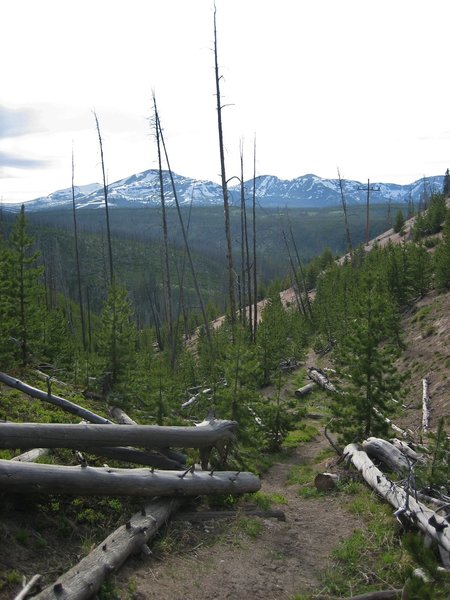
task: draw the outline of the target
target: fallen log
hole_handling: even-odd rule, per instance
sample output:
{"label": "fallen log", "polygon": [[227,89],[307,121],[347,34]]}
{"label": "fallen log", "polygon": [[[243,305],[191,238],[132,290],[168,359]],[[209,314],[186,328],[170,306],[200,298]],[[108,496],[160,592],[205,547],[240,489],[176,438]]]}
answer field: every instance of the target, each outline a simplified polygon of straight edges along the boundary
{"label": "fallen log", "polygon": [[330,491],[336,489],[336,483],[340,480],[339,475],[330,473],[318,473],[314,480],[314,484],[317,490],[322,491]]}
{"label": "fallen log", "polygon": [[392,430],[399,434],[404,438],[408,438],[412,440],[414,439],[414,434],[410,429],[404,430],[398,426],[390,419],[384,415],[374,406],[372,409],[374,413],[379,417],[392,428]]}
{"label": "fallen log", "polygon": [[388,468],[396,473],[401,474],[409,472],[411,463],[407,457],[397,448],[391,443],[379,438],[371,437],[366,440],[362,443],[363,448],[369,457],[378,459],[388,467]]}
{"label": "fallen log", "polygon": [[48,465],[43,464],[12,462],[8,460],[0,460],[0,489],[10,492],[19,493],[59,493],[73,495],[160,496],[184,496],[218,494],[239,494],[259,491],[261,484],[259,478],[251,473],[223,471],[211,472],[196,472],[192,467],[185,472],[157,471],[150,469],[127,469],[104,467]]}
{"label": "fallen log", "polygon": [[43,447],[48,448],[96,448],[108,446],[127,446],[131,444],[144,447],[163,448],[169,446],[195,448],[203,448],[226,442],[234,439],[237,423],[232,421],[213,420],[199,427],[179,426],[172,427],[166,426],[144,425],[119,425],[111,424],[106,427],[97,424],[19,423],[0,423],[0,448],[6,449]]}
{"label": "fallen log", "polygon": [[396,509],[395,516],[403,515],[423,531],[431,536],[446,552],[450,552],[450,534],[448,522],[423,504],[417,501],[402,488],[391,481],[375,466],[366,453],[355,444],[348,444],[344,450],[344,456],[350,460],[363,477],[365,481]]}
{"label": "fallen log", "polygon": [[28,385],[23,382],[8,375],[0,371],[0,382],[20,391],[31,397],[44,401],[57,406],[68,412],[76,415],[92,423],[107,424],[112,423],[109,420],[65,399],[43,391]]}
{"label": "fallen log", "polygon": [[49,454],[49,448],[34,448],[30,450],[14,457],[9,460],[15,461],[24,462],[33,462],[42,456]]}
{"label": "fallen log", "polygon": [[314,381],[298,389],[294,392],[297,397],[303,397],[313,391],[313,390],[316,386],[316,384]]}
{"label": "fallen log", "polygon": [[422,400],[422,432],[425,433],[429,430],[430,412],[429,406],[430,402],[429,391],[429,378],[425,376],[422,380],[423,391]]}
{"label": "fallen log", "polygon": [[[186,461],[186,455],[180,452],[177,452],[168,448],[162,449],[163,448],[158,448],[159,455],[167,458],[169,462],[177,463],[181,468],[185,467]],[[136,425],[139,424],[135,421],[127,414],[121,409],[117,407],[112,407],[109,411],[111,415],[119,424],[130,425]],[[173,468],[175,467],[154,464],[154,466],[160,468]]]}
{"label": "fallen log", "polygon": [[174,521],[203,522],[218,519],[235,518],[241,516],[254,516],[264,518],[274,518],[281,521],[286,521],[286,516],[283,510],[275,509],[262,510],[258,509],[244,509],[242,510],[205,511],[178,512],[173,518]]}
{"label": "fallen log", "polygon": [[407,444],[403,441],[393,437],[390,441],[397,449],[409,459],[416,462],[426,462],[423,456],[414,450]]}
{"label": "fallen log", "polygon": [[39,585],[41,578],[42,580],[42,575],[36,573],[27,584],[24,576],[23,589],[15,596],[14,600],[23,600],[30,595],[33,590]]}
{"label": "fallen log", "polygon": [[370,592],[345,599],[347,600],[393,600],[402,598],[403,589],[392,589],[394,590],[389,590]]}
{"label": "fallen log", "polygon": [[309,378],[311,379],[321,387],[328,391],[332,392],[336,392],[336,388],[329,380],[323,372],[316,368],[312,367],[308,367],[307,372]]}
{"label": "fallen log", "polygon": [[147,543],[167,521],[173,512],[180,507],[182,501],[175,499],[157,499],[146,505],[142,511],[134,515],[127,524],[120,527],[103,541],[87,556],[54,583],[35,596],[33,600],[87,600],[95,596],[104,580],[121,566],[130,555],[139,553]]}

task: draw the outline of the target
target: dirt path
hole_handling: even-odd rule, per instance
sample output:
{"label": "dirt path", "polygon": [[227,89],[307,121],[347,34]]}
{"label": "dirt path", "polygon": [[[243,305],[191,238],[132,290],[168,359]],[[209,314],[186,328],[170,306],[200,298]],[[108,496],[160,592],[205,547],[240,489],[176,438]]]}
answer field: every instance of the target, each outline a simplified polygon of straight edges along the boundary
{"label": "dirt path", "polygon": [[303,499],[298,495],[299,484],[289,485],[287,479],[293,465],[310,464],[328,444],[322,435],[300,447],[282,462],[275,464],[262,480],[262,491],[268,494],[281,494],[287,503],[280,506],[286,513],[286,522],[258,518],[260,530],[253,538],[238,527],[239,521],[230,521],[228,527],[222,522],[193,525],[183,522],[175,524],[181,538],[185,529],[197,530],[191,542],[175,553],[164,556],[163,560],[151,557],[144,562],[134,559],[128,562],[118,577],[117,585],[123,590],[122,598],[172,600],[254,599],[265,600],[292,599],[297,593],[305,593],[318,585],[320,574],[325,570],[330,552],[342,538],[349,536],[355,528],[355,522],[343,508],[337,496],[331,496]]}

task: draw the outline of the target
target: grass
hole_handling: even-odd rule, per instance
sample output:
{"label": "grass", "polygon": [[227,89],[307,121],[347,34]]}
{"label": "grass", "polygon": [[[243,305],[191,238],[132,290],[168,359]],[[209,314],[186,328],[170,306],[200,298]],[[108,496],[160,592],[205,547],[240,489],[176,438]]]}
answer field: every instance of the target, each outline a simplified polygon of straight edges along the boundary
{"label": "grass", "polygon": [[303,424],[298,428],[288,433],[283,443],[283,446],[288,449],[296,448],[299,444],[309,442],[317,436],[319,432],[315,426],[308,424]]}
{"label": "grass", "polygon": [[282,494],[276,493],[265,493],[258,491],[250,496],[250,499],[255,501],[258,507],[263,510],[269,510],[273,504],[284,505],[288,504],[287,500]]}
{"label": "grass", "polygon": [[363,523],[350,537],[342,542],[332,553],[332,565],[324,577],[324,592],[334,596],[351,596],[359,593],[395,587],[402,587],[411,569],[411,559],[401,545],[399,524],[392,515],[392,508],[378,499],[375,494],[359,483],[349,482],[340,488],[341,492],[346,495],[346,508]]}

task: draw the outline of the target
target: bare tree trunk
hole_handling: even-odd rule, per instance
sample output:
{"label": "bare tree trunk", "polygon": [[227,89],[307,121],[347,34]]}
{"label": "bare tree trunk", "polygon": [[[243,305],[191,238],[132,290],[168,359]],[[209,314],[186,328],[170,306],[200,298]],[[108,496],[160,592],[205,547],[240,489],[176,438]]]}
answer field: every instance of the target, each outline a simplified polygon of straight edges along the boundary
{"label": "bare tree trunk", "polygon": [[256,137],[254,143],[253,187],[252,206],[253,243],[253,284],[254,306],[253,316],[254,320],[253,331],[253,340],[256,341],[258,317],[258,304],[257,281],[257,266],[256,243]]}
{"label": "bare tree trunk", "polygon": [[353,250],[349,226],[348,219],[346,202],[343,189],[343,184],[340,173],[339,168],[338,169],[338,175],[342,206],[344,214],[345,227],[346,233],[348,250],[351,258],[353,254]]}
{"label": "bare tree trunk", "polygon": [[305,302],[309,315],[310,320],[312,320],[312,309],[307,286],[304,272],[302,264],[293,234],[292,228],[290,224],[290,234],[295,253],[296,254],[297,262],[299,268],[303,286],[303,291],[305,295]]}
{"label": "bare tree trunk", "polygon": [[159,119],[158,119],[155,94],[153,95],[154,112],[157,148],[159,176],[163,234],[163,254],[164,258],[163,267],[163,278],[164,294],[167,318],[169,327],[170,361],[171,368],[173,369],[175,361],[175,350],[173,326],[172,305],[171,279],[170,274],[168,238],[168,230],[166,213],[165,198],[163,180],[160,141]]}
{"label": "bare tree trunk", "polygon": [[244,329],[246,325],[247,302],[246,297],[246,272],[245,267],[246,263],[245,250],[245,222],[244,218],[245,206],[245,198],[243,166],[243,151],[242,142],[241,140],[240,157],[240,166],[241,170],[240,185],[240,214],[241,236],[241,268],[240,285],[241,309],[241,319]]}
{"label": "bare tree trunk", "polygon": [[74,236],[75,254],[77,275],[79,303],[83,348],[85,352],[87,349],[87,345],[85,325],[83,301],[82,291],[81,274],[79,253],[78,236],[76,213],[75,191],[74,180],[74,157],[73,146],[72,148],[72,208],[73,214]]}
{"label": "bare tree trunk", "polygon": [[98,118],[96,112],[94,111],[94,115],[99,142],[101,160],[103,183],[104,194],[105,208],[106,220],[107,234],[108,252],[109,260],[110,282],[111,286],[113,284],[114,278],[113,260],[112,247],[111,234],[109,214],[108,197],[108,187],[106,178],[104,158],[102,138]]}
{"label": "bare tree trunk", "polygon": [[155,106],[155,115],[160,134],[161,141],[163,148],[172,186],[176,206],[182,232],[185,248],[190,266],[194,285],[202,314],[206,334],[209,342],[211,342],[211,336],[209,324],[206,313],[195,270],[193,262],[187,237],[186,229],[184,225],[180,208],[175,184],[172,171],[170,165],[168,154],[158,113]]}
{"label": "bare tree trunk", "polygon": [[293,262],[287,238],[283,228],[282,233],[289,259],[292,275],[294,279],[295,283],[296,294],[295,295],[299,306],[299,310],[306,318],[306,311],[305,307],[301,293],[301,290],[296,271]]}
{"label": "bare tree trunk", "polygon": [[88,600],[95,596],[106,577],[117,571],[129,556],[140,552],[147,543],[167,521],[170,517],[181,505],[181,500],[167,498],[152,500],[139,512],[134,515],[127,524],[120,527],[98,545],[94,550],[54,583],[35,596],[35,600]]}
{"label": "bare tree trunk", "polygon": [[0,448],[33,448],[37,447],[50,448],[97,448],[113,446],[124,446],[135,445],[148,448],[164,448],[170,446],[184,448],[200,448],[221,445],[234,440],[237,424],[232,421],[219,420],[206,423],[196,427],[184,426],[133,425],[118,425],[110,423],[107,427],[102,424],[16,423],[0,423]]}
{"label": "bare tree trunk", "polygon": [[2,490],[17,493],[59,493],[75,495],[174,496],[221,494],[240,494],[258,491],[261,487],[260,478],[248,472],[222,471],[209,472],[203,471],[196,472],[191,468],[183,472],[166,471],[141,468],[125,469],[102,467],[49,465],[32,463],[13,462],[8,460],[0,460],[0,482]]}
{"label": "bare tree trunk", "polygon": [[220,81],[218,59],[216,17],[216,10],[214,7],[214,48],[215,70],[216,95],[217,101],[218,130],[221,172],[221,181],[222,187],[224,208],[225,228],[227,251],[226,257],[227,261],[228,286],[230,307],[230,313],[232,329],[234,330],[236,319],[236,307],[233,274],[233,264],[231,235],[229,211],[228,192],[228,185],[226,175],[223,135],[222,118],[222,110],[220,90]]}
{"label": "bare tree trunk", "polygon": [[430,413],[429,406],[430,401],[429,392],[429,378],[425,376],[422,380],[423,391],[422,402],[422,432],[425,433],[429,430]]}
{"label": "bare tree trunk", "polygon": [[446,552],[450,552],[450,531],[446,520],[421,503],[416,501],[414,497],[388,479],[374,464],[365,452],[360,450],[356,444],[348,444],[344,450],[344,456],[348,458],[362,475],[366,482],[386,500],[397,509],[396,516],[402,514],[435,540]]}

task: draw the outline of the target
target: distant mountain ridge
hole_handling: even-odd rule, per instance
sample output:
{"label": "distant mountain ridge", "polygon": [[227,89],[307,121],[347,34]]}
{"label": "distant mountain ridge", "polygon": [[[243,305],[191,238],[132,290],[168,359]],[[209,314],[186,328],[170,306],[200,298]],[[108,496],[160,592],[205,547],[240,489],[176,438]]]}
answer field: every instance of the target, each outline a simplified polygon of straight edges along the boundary
{"label": "distant mountain ridge", "polygon": [[[290,207],[317,208],[334,206],[341,204],[341,194],[338,179],[325,179],[312,174],[307,174],[291,180],[283,180],[271,175],[258,176],[255,180],[256,186],[256,198],[262,207]],[[108,203],[111,208],[119,207],[124,208],[151,206],[159,207],[160,202],[159,171],[151,169],[120,180],[108,185]],[[371,203],[406,202],[410,200],[416,204],[433,193],[442,190],[444,176],[436,176],[421,179],[406,185],[387,183],[370,183],[377,191],[371,192]],[[223,200],[221,186],[214,182],[194,179],[173,173],[179,205],[212,206],[221,204]],[[26,209],[32,211],[70,207],[72,203],[72,191],[70,187],[26,203]],[[76,187],[75,194],[77,209],[102,207],[104,203],[103,185],[96,183]],[[367,195],[367,183],[350,180],[342,180],[345,199],[350,206],[365,203]],[[175,204],[174,196],[168,171],[163,171],[163,182],[165,199],[168,204]],[[231,204],[238,204],[240,200],[240,186],[236,185],[229,188]],[[253,179],[244,183],[248,199],[253,196]],[[15,208],[19,205],[10,205],[9,208]]]}

